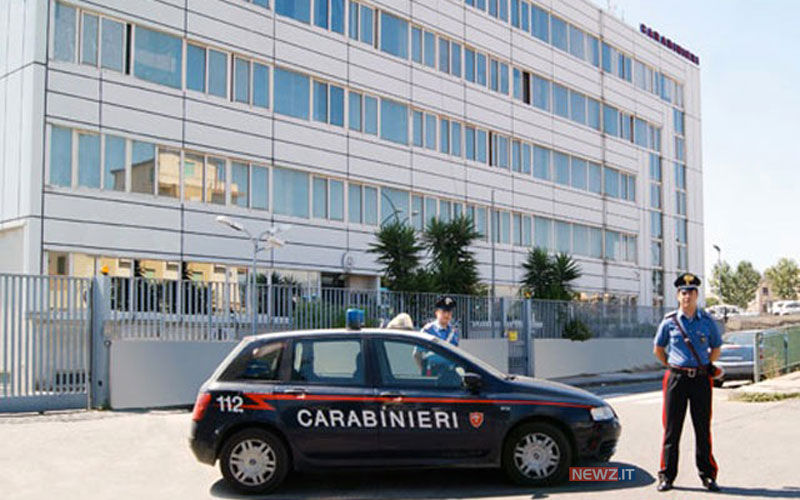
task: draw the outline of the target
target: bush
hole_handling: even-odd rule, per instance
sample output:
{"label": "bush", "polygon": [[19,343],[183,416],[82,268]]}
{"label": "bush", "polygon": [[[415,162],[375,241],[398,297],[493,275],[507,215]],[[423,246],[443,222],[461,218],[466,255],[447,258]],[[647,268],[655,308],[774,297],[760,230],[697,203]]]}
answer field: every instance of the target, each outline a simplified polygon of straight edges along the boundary
{"label": "bush", "polygon": [[561,337],[567,339],[574,341],[584,341],[592,338],[593,334],[587,325],[582,321],[578,319],[574,319],[566,323]]}

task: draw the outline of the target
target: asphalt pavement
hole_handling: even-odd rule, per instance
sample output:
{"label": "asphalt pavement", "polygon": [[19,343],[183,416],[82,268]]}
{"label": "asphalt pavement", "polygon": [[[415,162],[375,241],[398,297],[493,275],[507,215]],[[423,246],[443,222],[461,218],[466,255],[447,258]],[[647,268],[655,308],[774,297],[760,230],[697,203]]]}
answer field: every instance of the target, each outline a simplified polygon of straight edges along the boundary
{"label": "asphalt pavement", "polygon": [[[323,474],[293,474],[281,490],[267,498],[284,499],[363,499],[386,498],[432,499],[455,498],[498,499],[581,499],[790,498],[800,498],[800,476],[797,472],[800,461],[800,398],[767,403],[748,403],[728,400],[729,388],[715,390],[713,425],[714,452],[720,467],[719,482],[724,491],[714,494],[703,491],[693,464],[693,431],[687,417],[681,448],[680,467],[675,490],[660,495],[655,488],[662,429],[660,383],[652,381],[621,385],[596,386],[590,389],[608,399],[622,419],[623,431],[618,450],[609,465],[634,468],[633,482],[567,483],[556,487],[536,489],[518,487],[507,483],[500,470],[335,471]],[[221,481],[219,470],[196,462],[186,441],[191,415],[185,411],[155,411],[147,412],[71,412],[0,417],[0,498],[11,500],[182,499],[251,498],[237,495]]]}

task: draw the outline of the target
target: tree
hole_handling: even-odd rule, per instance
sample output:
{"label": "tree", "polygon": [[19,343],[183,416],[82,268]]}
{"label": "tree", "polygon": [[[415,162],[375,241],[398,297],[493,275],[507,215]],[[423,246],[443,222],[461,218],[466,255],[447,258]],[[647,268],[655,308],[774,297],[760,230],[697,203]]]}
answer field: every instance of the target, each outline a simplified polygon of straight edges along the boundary
{"label": "tree", "polygon": [[476,259],[470,247],[475,240],[480,237],[480,233],[476,230],[471,218],[460,216],[446,222],[436,219],[430,221],[423,234],[423,243],[430,256],[430,262],[428,270],[434,291],[441,293],[470,294],[478,294],[482,292]]}
{"label": "tree", "polygon": [[725,261],[722,261],[715,264],[712,269],[712,275],[710,281],[711,289],[714,294],[721,299],[723,303],[730,304],[732,303],[732,293],[734,286],[734,272],[730,265]]}
{"label": "tree", "polygon": [[370,244],[368,251],[377,255],[376,259],[383,267],[383,277],[385,284],[390,290],[408,292],[415,291],[419,284],[418,275],[420,268],[420,252],[424,249],[417,240],[414,228],[407,224],[399,221],[383,224],[376,233],[376,242]]}
{"label": "tree", "polygon": [[579,266],[568,254],[562,253],[552,256],[544,249],[536,247],[529,251],[526,261],[522,264],[525,271],[522,281],[523,291],[530,293],[535,299],[566,300],[572,300],[576,295],[570,283],[581,277],[582,273]]}
{"label": "tree", "polygon": [[781,258],[776,265],[767,269],[764,273],[772,288],[774,293],[778,298],[788,300],[795,300],[797,297],[797,289],[800,284],[800,269],[797,264],[793,259],[785,258]]}
{"label": "tree", "polygon": [[732,303],[744,309],[755,297],[758,286],[761,280],[761,275],[749,261],[739,261],[734,278],[734,285],[733,290]]}

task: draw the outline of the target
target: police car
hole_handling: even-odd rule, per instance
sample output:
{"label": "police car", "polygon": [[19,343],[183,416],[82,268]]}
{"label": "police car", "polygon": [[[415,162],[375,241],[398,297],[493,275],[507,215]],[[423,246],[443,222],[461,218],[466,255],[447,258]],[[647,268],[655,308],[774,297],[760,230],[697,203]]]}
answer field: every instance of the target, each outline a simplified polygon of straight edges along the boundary
{"label": "police car", "polygon": [[276,489],[290,471],[339,467],[502,466],[511,481],[536,487],[564,480],[570,465],[581,459],[608,460],[614,452],[621,429],[617,415],[603,400],[586,391],[559,383],[505,374],[460,349],[431,336],[405,330],[366,329],[300,331],[247,337],[233,350],[201,388],[194,407],[190,443],[197,460],[213,466],[218,459],[225,481],[241,492],[263,493]]}

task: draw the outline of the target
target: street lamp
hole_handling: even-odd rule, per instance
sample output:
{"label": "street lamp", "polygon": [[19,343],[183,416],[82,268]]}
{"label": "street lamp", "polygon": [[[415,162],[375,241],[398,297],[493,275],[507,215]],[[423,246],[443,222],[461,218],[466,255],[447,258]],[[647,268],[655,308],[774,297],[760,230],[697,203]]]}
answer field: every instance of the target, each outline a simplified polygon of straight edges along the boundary
{"label": "street lamp", "polygon": [[[255,294],[256,278],[257,254],[263,250],[282,247],[286,244],[285,240],[280,239],[276,236],[282,232],[289,230],[292,225],[284,224],[274,225],[261,233],[256,237],[240,223],[226,216],[216,216],[216,222],[226,226],[238,232],[243,232],[250,240],[253,245],[253,252],[251,272],[251,282],[249,297],[249,304],[252,317],[252,334],[256,334],[256,327],[257,319]],[[265,245],[259,246],[263,240]]]}
{"label": "street lamp", "polygon": [[719,291],[720,299],[722,303],[723,307],[723,321],[727,324],[727,307],[725,307],[724,302],[725,302],[723,292],[723,276],[722,269],[721,252],[721,248],[715,244],[711,246],[717,251],[718,255],[718,259],[719,281]]}

